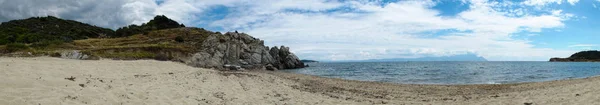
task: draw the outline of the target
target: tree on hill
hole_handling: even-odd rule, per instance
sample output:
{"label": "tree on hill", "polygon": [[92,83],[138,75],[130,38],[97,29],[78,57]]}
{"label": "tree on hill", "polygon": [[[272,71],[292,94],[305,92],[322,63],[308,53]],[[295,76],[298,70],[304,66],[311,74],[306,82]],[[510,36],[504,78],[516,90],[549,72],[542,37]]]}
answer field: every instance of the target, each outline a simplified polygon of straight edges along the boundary
{"label": "tree on hill", "polygon": [[122,27],[116,30],[116,37],[122,37],[129,36],[137,34],[141,34],[146,33],[150,31],[157,30],[165,29],[176,28],[184,27],[186,26],[175,21],[170,19],[163,15],[159,15],[157,16],[156,16],[151,20],[147,23],[145,23],[140,26],[133,24],[135,25],[130,25],[126,27]]}
{"label": "tree on hill", "polygon": [[588,51],[584,51],[578,52],[570,56],[569,58],[576,59],[590,59],[588,60],[595,59],[600,59],[600,51],[595,50],[592,50]]}
{"label": "tree on hill", "polygon": [[71,20],[67,20],[61,19],[51,16],[45,17],[34,17],[26,19],[19,20],[15,20],[4,22],[0,25],[0,45],[11,43],[26,43],[53,42],[69,42],[73,40],[83,39],[90,38],[95,38],[101,36],[114,36],[114,31],[110,29],[95,26]]}

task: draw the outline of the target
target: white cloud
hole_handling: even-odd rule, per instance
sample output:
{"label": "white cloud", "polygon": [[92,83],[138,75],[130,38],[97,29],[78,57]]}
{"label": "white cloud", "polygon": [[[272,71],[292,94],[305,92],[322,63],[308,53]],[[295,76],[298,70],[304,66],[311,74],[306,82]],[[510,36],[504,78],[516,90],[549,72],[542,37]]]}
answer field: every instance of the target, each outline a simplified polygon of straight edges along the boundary
{"label": "white cloud", "polygon": [[[561,4],[564,0],[529,0],[521,3],[501,2],[478,0],[465,1],[470,8],[453,16],[439,16],[440,11],[430,8],[437,3],[432,1],[401,1],[385,4],[379,2],[363,1],[352,1],[340,2],[328,0],[258,0],[248,1],[226,0],[165,0],[160,5],[150,0],[108,0],[99,4],[90,0],[65,1],[58,3],[30,0],[18,0],[6,1],[0,0],[0,21],[36,16],[53,15],[113,28],[133,23],[137,24],[148,21],[153,15],[162,14],[191,26],[200,22],[211,27],[219,27],[227,31],[239,30],[263,39],[269,46],[280,45],[291,46],[291,50],[304,59],[331,60],[348,60],[386,58],[410,58],[428,56],[444,56],[460,54],[473,53],[491,60],[546,60],[551,57],[562,56],[567,56],[574,51],[557,50],[545,48],[538,48],[526,40],[513,38],[513,33],[524,32],[539,32],[548,28],[559,30],[566,25],[562,22],[569,19],[575,15],[558,10],[541,10],[542,14],[530,14],[528,10],[521,8],[514,8],[506,9],[505,7],[521,4],[533,6],[542,6],[552,3]],[[227,6],[229,13],[224,18],[213,21],[206,21],[200,20],[212,6]],[[446,31],[454,30],[444,35],[431,35],[422,33]],[[573,6],[577,1],[567,0]],[[327,11],[333,9],[342,9],[342,11]]]}
{"label": "white cloud", "polygon": [[597,48],[598,45],[594,44],[576,44],[572,45],[569,45],[568,48],[572,48],[580,50],[595,50],[593,49]]}
{"label": "white cloud", "polygon": [[122,26],[126,24],[130,24],[135,21],[139,21],[152,14],[147,14],[148,9],[152,9],[156,6],[152,0],[106,0],[98,3],[96,0],[76,0],[72,1],[56,0],[45,0],[41,1],[37,0],[0,0],[0,21],[6,21],[14,19],[22,19],[37,16],[46,16],[50,15],[68,19],[71,19],[85,22],[100,26],[111,27],[115,27]]}
{"label": "white cloud", "polygon": [[189,24],[191,23],[198,18],[195,14],[201,13],[204,8],[203,6],[199,5],[194,2],[190,2],[183,0],[166,0],[158,7],[157,7],[153,13],[155,15],[165,15],[170,18],[177,21],[182,23]]}
{"label": "white cloud", "polygon": [[36,0],[0,0],[0,22],[16,19],[21,19],[38,16],[54,16],[62,18],[75,20],[100,26],[114,28],[125,26],[131,24],[139,24],[147,22],[156,15],[166,15],[170,18],[187,24],[192,22],[195,19],[194,14],[201,12],[203,5],[196,3],[201,1],[171,0],[166,0],[161,5],[157,5],[155,1],[151,0],[104,0],[100,2],[96,0],[42,0],[44,1]]}
{"label": "white cloud", "polygon": [[563,4],[561,3],[566,2],[570,4],[570,5],[574,5],[578,2],[580,1],[578,0],[527,0],[521,3],[524,3],[522,4],[533,6],[544,6],[550,4]]}
{"label": "white cloud", "polygon": [[[546,60],[550,57],[560,55],[568,55],[572,51],[560,51],[542,48],[536,48],[527,41],[510,38],[512,33],[523,31],[539,32],[544,28],[557,28],[564,27],[562,21],[568,19],[568,15],[559,10],[551,11],[544,15],[527,15],[520,17],[509,17],[506,13],[498,11],[491,7],[499,3],[481,2],[475,2],[471,4],[471,9],[460,13],[455,17],[438,17],[439,11],[428,9],[433,5],[429,1],[403,1],[382,6],[376,4],[352,2],[344,5],[349,5],[367,13],[308,13],[278,12],[265,16],[259,16],[251,15],[238,17],[259,17],[253,20],[261,20],[263,23],[255,24],[242,20],[238,21],[225,19],[220,24],[226,23],[247,25],[226,25],[227,29],[241,29],[266,40],[268,45],[285,45],[292,46],[292,50],[302,56],[311,59],[342,60],[405,57],[434,56],[443,56],[473,52],[492,60]],[[420,32],[437,31],[451,29],[473,32],[454,33],[450,35],[433,38],[425,38]],[[312,56],[316,53],[323,54],[319,56]],[[241,14],[254,14],[250,12]]]}
{"label": "white cloud", "polygon": [[571,5],[575,5],[578,1],[579,3],[579,0],[567,0],[569,4],[570,3]]}
{"label": "white cloud", "polygon": [[595,47],[599,45],[591,44],[576,44],[568,46],[569,47]]}
{"label": "white cloud", "polygon": [[562,0],[527,0],[522,3],[526,5],[539,6],[543,6],[548,4],[557,3],[555,4],[560,4],[564,1]]}

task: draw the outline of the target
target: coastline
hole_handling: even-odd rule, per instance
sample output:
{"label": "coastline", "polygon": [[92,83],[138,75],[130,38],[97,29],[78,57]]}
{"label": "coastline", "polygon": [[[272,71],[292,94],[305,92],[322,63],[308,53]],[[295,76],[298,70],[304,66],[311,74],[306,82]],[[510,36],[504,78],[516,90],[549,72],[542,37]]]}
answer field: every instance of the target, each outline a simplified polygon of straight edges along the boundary
{"label": "coastline", "polygon": [[[329,78],[278,71],[220,71],[208,69],[190,67],[179,63],[167,61],[143,60],[130,61],[102,60],[93,61],[64,59],[46,57],[24,58],[0,57],[0,100],[0,104],[142,104],[458,104],[523,104],[527,103],[538,104],[586,104],[599,103],[600,85],[600,77],[596,76],[580,79],[559,80],[543,82],[508,84],[453,85],[396,84],[390,83],[370,82]],[[65,78],[76,78],[72,81]]]}

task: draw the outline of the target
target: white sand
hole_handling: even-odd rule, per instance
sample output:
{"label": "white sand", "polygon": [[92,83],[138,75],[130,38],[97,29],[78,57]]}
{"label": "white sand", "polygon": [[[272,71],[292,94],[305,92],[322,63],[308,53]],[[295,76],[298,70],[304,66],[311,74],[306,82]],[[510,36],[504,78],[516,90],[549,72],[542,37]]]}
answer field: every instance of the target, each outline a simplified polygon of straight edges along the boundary
{"label": "white sand", "polygon": [[[340,100],[332,100],[325,96],[293,89],[290,86],[292,82],[273,76],[257,73],[221,73],[213,70],[190,67],[176,62],[146,60],[132,61],[115,61],[111,60],[89,61],[61,59],[57,58],[39,57],[37,58],[0,58],[0,105],[22,105],[29,104],[33,105],[90,104],[99,104],[103,105],[110,104],[129,104],[136,105],[145,104],[176,105],[199,104],[311,104],[345,104]],[[64,79],[72,76],[76,77],[75,81]],[[78,84],[84,84],[83,88]]]}
{"label": "white sand", "polygon": [[[39,105],[88,104],[108,105],[125,104],[133,105],[148,104],[162,105],[167,104],[178,105],[199,104],[204,105],[225,104],[229,105],[246,104],[258,105],[269,104],[292,104],[296,105],[303,104],[425,104],[499,104],[522,105],[527,102],[536,105],[563,104],[600,104],[600,77],[533,83],[493,85],[413,85],[367,82],[325,78],[280,72],[264,71],[240,72],[226,72],[190,67],[176,62],[146,60],[130,61],[120,61],[106,60],[92,61],[72,60],[46,57],[28,58],[0,58],[0,105],[21,105],[26,104]],[[74,82],[64,78],[75,77]]]}

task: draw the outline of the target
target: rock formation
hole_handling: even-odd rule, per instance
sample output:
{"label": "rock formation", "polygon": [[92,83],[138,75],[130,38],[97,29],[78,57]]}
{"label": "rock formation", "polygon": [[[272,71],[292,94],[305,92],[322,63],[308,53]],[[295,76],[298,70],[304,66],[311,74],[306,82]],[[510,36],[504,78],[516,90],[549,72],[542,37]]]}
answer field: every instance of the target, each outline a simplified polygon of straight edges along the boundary
{"label": "rock formation", "polygon": [[66,51],[63,51],[59,53],[55,54],[58,57],[66,59],[70,59],[87,60],[98,60],[99,58],[95,56],[92,56],[88,54],[85,54],[81,52],[78,50],[70,50]]}
{"label": "rock formation", "polygon": [[[270,49],[266,46],[265,47],[263,41],[244,33],[229,32],[223,35],[217,34],[208,36],[200,45],[196,50],[197,52],[193,54],[190,59],[184,62],[189,65],[197,67],[211,68],[224,69],[235,68],[235,66],[239,66],[244,69],[265,69],[268,64],[278,69],[291,69],[304,67],[304,63],[299,60],[297,56],[290,52],[288,47],[283,46],[279,47],[274,47]],[[272,67],[268,69],[274,70]]]}

